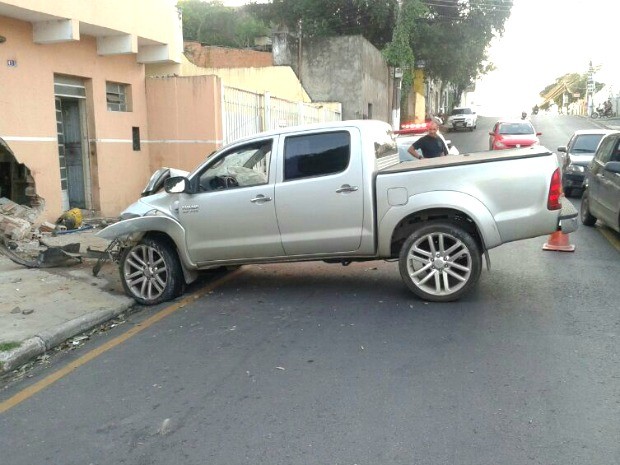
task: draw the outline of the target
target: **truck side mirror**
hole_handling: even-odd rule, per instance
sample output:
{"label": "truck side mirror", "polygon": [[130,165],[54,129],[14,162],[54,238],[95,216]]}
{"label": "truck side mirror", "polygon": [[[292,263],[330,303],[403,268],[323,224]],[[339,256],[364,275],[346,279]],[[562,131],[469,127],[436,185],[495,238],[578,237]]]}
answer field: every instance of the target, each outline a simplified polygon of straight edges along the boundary
{"label": "truck side mirror", "polygon": [[611,162],[607,162],[604,166],[604,170],[617,174],[620,174],[620,161],[609,161]]}
{"label": "truck side mirror", "polygon": [[186,178],[181,176],[177,176],[166,179],[164,186],[165,191],[168,193],[183,193],[189,191],[189,180]]}
{"label": "truck side mirror", "polygon": [[557,149],[558,152],[562,152],[566,153],[567,151],[567,147],[565,146],[559,146]]}

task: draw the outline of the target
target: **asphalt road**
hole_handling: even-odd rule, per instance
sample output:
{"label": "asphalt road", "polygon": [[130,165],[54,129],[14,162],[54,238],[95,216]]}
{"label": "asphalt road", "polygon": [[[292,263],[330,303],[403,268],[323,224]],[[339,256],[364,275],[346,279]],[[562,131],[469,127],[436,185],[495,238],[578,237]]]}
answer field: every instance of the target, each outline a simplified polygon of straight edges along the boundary
{"label": "asphalt road", "polygon": [[[244,267],[228,281],[195,299],[188,297],[172,306],[146,309],[74,351],[61,353],[0,391],[0,400],[24,392],[25,400],[0,416],[0,447],[3,464],[221,464],[472,465],[575,464],[604,465],[620,463],[619,330],[617,277],[620,270],[619,250],[596,228],[581,228],[570,236],[576,253],[542,252],[545,237],[505,245],[491,251],[492,271],[483,270],[478,288],[459,302],[443,304],[421,302],[405,289],[395,263],[371,262],[343,266],[318,263]],[[545,145],[552,149],[565,144],[573,130],[589,121],[550,117],[537,123]],[[462,152],[487,146],[485,119],[481,117],[477,131],[449,135]],[[32,396],[25,390],[37,381],[47,386]],[[163,313],[167,315],[156,322],[149,318]],[[143,329],[129,338],[131,328]]]}

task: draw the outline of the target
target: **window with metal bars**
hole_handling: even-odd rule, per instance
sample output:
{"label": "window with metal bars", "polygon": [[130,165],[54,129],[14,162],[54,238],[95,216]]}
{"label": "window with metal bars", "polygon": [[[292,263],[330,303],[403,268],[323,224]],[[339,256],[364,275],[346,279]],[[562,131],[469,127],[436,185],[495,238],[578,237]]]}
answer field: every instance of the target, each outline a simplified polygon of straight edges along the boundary
{"label": "window with metal bars", "polygon": [[128,108],[128,90],[129,86],[125,84],[112,82],[106,82],[106,98],[108,111],[116,111],[125,112],[130,111]]}

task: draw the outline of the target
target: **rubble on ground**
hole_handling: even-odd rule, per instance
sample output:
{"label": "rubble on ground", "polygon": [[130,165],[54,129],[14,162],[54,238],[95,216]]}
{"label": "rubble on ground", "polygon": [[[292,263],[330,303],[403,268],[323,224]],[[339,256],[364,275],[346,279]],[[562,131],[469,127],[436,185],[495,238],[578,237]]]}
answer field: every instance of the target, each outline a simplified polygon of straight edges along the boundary
{"label": "rubble on ground", "polygon": [[[59,266],[80,263],[83,255],[80,251],[80,243],[76,242],[54,245],[50,243],[54,237],[106,226],[116,220],[102,218],[84,219],[80,209],[72,209],[63,213],[55,224],[45,221],[37,221],[42,212],[42,208],[33,208],[15,203],[9,199],[2,197],[0,201],[0,251],[14,262],[27,267],[36,268]],[[99,251],[88,249],[89,258],[101,258],[105,251]]]}

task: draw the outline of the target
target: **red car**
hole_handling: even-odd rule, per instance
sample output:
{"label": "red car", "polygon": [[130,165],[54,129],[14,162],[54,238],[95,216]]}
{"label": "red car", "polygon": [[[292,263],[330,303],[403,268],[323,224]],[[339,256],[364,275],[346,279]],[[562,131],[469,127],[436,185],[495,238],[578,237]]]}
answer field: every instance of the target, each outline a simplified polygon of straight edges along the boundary
{"label": "red car", "polygon": [[512,121],[502,120],[495,123],[492,132],[489,132],[489,150],[498,150],[525,147],[527,147],[540,143],[538,138],[542,133],[535,130],[531,122],[524,120],[516,120]]}

